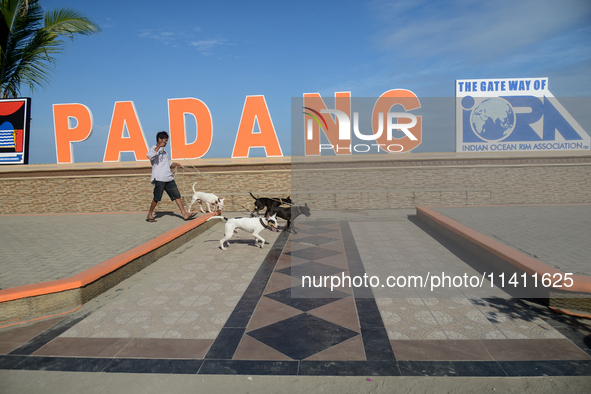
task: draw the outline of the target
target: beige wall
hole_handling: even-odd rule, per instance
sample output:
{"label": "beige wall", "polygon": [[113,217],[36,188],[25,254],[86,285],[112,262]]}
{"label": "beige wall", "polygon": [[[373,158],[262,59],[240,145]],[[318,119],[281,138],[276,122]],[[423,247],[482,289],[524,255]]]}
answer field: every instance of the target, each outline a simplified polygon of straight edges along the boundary
{"label": "beige wall", "polygon": [[[177,183],[183,194],[186,206],[190,201],[192,183],[197,182],[196,190],[211,192],[225,199],[225,211],[245,211],[244,207],[252,210],[253,200],[249,194],[273,197],[284,197],[291,194],[297,203],[308,203],[312,209],[344,209],[413,208],[419,205],[447,205],[585,203],[591,202],[591,153],[566,153],[477,155],[457,153],[365,156],[352,162],[351,157],[331,157],[309,158],[304,162],[291,163],[290,158],[233,160],[211,159],[194,160],[176,173]],[[65,165],[0,166],[0,214],[86,212],[146,211],[152,198],[149,163],[89,163]],[[165,196],[159,210],[175,210],[176,206]]]}

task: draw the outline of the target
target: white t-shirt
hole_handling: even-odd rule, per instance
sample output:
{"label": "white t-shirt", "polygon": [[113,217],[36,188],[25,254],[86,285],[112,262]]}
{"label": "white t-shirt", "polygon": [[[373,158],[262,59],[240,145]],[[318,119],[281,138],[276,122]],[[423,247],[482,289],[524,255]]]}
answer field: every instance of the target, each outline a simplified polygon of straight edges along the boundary
{"label": "white t-shirt", "polygon": [[155,151],[156,145],[153,145],[147,153],[147,157],[151,160],[152,168],[151,183],[155,183],[155,181],[168,182],[173,180],[174,176],[170,168],[171,164],[167,152],[162,148],[157,152]]}

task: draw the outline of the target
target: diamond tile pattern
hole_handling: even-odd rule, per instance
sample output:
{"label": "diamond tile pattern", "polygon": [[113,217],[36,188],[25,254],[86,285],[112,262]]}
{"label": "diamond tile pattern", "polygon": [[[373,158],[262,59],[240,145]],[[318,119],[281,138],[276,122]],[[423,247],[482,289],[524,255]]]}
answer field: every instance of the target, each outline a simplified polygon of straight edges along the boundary
{"label": "diamond tile pattern", "polygon": [[298,227],[299,233],[311,234],[316,235],[323,234],[336,231],[334,229],[319,227],[302,228]]}
{"label": "diamond tile pattern", "polygon": [[[288,248],[283,254],[288,258],[276,266],[276,275],[271,276],[267,289],[275,287],[273,281],[288,275],[293,278],[291,287],[267,293],[261,298],[260,307],[255,310],[250,323],[255,329],[246,331],[243,341],[233,359],[251,360],[264,359],[283,360],[285,356],[295,360],[303,360],[311,357],[315,361],[331,360],[335,357],[345,360],[364,361],[366,357],[361,338],[357,313],[352,295],[317,283],[318,287],[311,285],[304,287],[294,281],[305,275],[316,279],[339,274],[348,270],[346,264],[341,268],[314,261],[339,256],[346,262],[342,245],[343,241],[334,234],[339,226],[338,222],[308,222],[299,228],[300,232],[305,234],[295,237],[291,236],[291,241],[305,247],[294,250]],[[307,248],[304,244],[325,245],[341,245],[340,249],[333,246],[333,250],[317,246]],[[288,316],[280,313],[288,306],[292,312],[298,310],[302,312]],[[332,237],[324,237],[317,234],[332,232]],[[357,342],[346,342],[357,336]],[[349,298],[351,302],[337,302]],[[282,304],[287,306],[283,308],[276,307]],[[275,310],[278,318],[272,316]],[[274,301],[281,304],[269,304]],[[352,318],[357,321],[351,323]],[[328,321],[325,316],[331,317]]]}
{"label": "diamond tile pattern", "polygon": [[293,317],[250,332],[247,334],[270,347],[296,360],[302,360],[358,335],[356,332],[305,313]]}
{"label": "diamond tile pattern", "polygon": [[303,276],[320,276],[333,275],[339,273],[344,270],[342,269],[324,264],[317,263],[312,261],[307,263],[301,264],[291,267],[287,267],[276,271],[296,278],[300,278]]}
{"label": "diamond tile pattern", "polygon": [[266,295],[267,297],[296,309],[304,311],[309,311],[331,303],[343,298],[349,297],[349,294],[335,290],[331,291],[330,288],[309,288],[293,287],[295,288],[290,288]]}
{"label": "diamond tile pattern", "polygon": [[297,250],[286,253],[288,255],[295,257],[312,261],[336,255],[342,253],[340,252],[334,251],[326,249],[319,247],[304,248],[306,249]]}
{"label": "diamond tile pattern", "polygon": [[306,244],[310,244],[318,246],[336,242],[338,239],[328,237],[320,236],[308,236],[310,237],[306,237],[297,239],[293,239],[292,242],[294,242]]}

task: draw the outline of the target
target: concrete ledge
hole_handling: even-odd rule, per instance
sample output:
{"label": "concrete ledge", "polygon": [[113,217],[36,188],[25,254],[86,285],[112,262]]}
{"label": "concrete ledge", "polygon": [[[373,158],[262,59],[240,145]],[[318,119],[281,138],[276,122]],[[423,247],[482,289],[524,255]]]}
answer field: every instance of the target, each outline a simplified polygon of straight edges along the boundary
{"label": "concrete ledge", "polygon": [[21,319],[50,313],[67,308],[73,308],[81,305],[106,291],[202,233],[214,225],[215,221],[207,222],[207,219],[216,214],[205,214],[182,225],[146,243],[105,261],[72,277],[64,279],[0,290],[0,315],[4,321],[12,319]]}
{"label": "concrete ledge", "polygon": [[537,273],[540,278],[545,274],[553,275],[558,273],[563,280],[557,281],[553,279],[550,287],[539,287],[530,292],[529,296],[546,299],[549,307],[556,311],[574,314],[581,316],[591,317],[591,277],[578,275],[572,275],[573,284],[569,287],[565,286],[570,282],[565,282],[564,273],[545,264],[512,248],[492,239],[439,213],[428,207],[421,206],[416,208],[417,218],[440,234],[464,249],[479,257],[496,270],[504,272],[508,275],[526,273],[531,275]]}

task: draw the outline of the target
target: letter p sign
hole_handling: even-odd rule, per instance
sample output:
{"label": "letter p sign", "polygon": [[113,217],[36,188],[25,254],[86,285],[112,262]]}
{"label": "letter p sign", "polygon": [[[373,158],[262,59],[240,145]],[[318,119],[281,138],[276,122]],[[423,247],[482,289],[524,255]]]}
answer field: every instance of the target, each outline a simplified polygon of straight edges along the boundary
{"label": "letter p sign", "polygon": [[80,142],[89,138],[92,132],[93,124],[93,120],[91,112],[89,108],[81,104],[53,104],[54,126],[56,144],[57,164],[73,163],[74,157],[72,147],[72,142]]}

